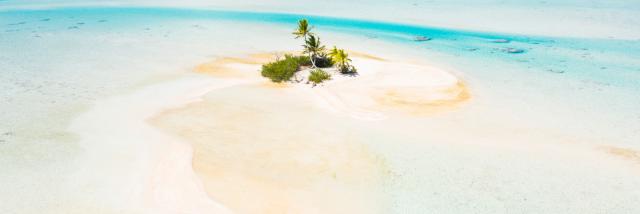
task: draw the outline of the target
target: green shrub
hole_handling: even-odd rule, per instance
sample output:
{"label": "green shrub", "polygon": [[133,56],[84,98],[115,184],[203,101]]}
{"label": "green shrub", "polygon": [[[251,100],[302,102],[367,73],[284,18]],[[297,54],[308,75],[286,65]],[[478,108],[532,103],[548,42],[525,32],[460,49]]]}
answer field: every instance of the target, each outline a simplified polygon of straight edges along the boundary
{"label": "green shrub", "polygon": [[326,80],[330,80],[331,79],[331,75],[323,70],[319,69],[316,69],[310,72],[310,76],[308,77],[309,81],[314,82],[312,83],[317,84],[321,83]]}
{"label": "green shrub", "polygon": [[338,66],[338,70],[343,74],[357,74],[357,69],[352,65],[346,65],[344,66]]}
{"label": "green shrub", "polygon": [[300,69],[301,63],[305,63],[308,58],[304,59],[303,57],[297,57],[289,55],[285,55],[285,59],[279,60],[263,65],[262,68],[261,75],[269,79],[274,82],[280,82],[289,81],[294,74]]}
{"label": "green shrub", "polygon": [[300,66],[311,66],[312,64],[311,60],[310,60],[309,56],[305,56],[303,55],[299,56],[295,56],[285,55],[286,58],[288,56],[294,59]]}

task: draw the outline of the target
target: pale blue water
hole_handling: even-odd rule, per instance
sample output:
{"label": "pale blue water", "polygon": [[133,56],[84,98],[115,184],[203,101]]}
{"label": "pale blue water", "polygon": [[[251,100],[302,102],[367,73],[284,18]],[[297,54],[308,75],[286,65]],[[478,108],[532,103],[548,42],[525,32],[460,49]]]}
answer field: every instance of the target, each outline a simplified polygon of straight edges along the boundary
{"label": "pale blue water", "polygon": [[[160,8],[62,8],[42,10],[12,10],[0,11],[0,108],[0,149],[2,145],[18,148],[27,140],[55,139],[65,134],[40,134],[19,130],[24,128],[19,124],[37,124],[58,112],[34,113],[46,109],[62,109],[66,106],[79,104],[88,105],[95,99],[121,92],[122,88],[131,87],[154,73],[143,69],[130,72],[121,72],[124,67],[136,67],[136,61],[123,56],[107,60],[125,65],[90,63],[103,60],[100,53],[127,51],[154,56],[158,50],[144,48],[145,41],[114,43],[110,40],[126,40],[130,36],[145,35],[145,39],[156,41],[170,41],[182,36],[176,27],[192,28],[211,27],[204,35],[214,33],[225,34],[234,22],[248,34],[260,37],[266,32],[251,27],[260,24],[288,34],[299,18],[307,18],[320,32],[344,34],[367,40],[382,41],[416,51],[429,61],[455,68],[468,85],[474,98],[470,104],[455,114],[415,122],[415,126],[423,125],[437,127],[439,122],[466,121],[460,128],[491,127],[498,129],[513,127],[528,130],[536,134],[581,140],[598,145],[611,145],[640,150],[640,42],[632,40],[594,39],[534,36],[458,30],[372,21],[292,14]],[[402,208],[422,209],[426,205],[411,202],[421,200],[423,195],[407,190],[393,199],[402,206],[394,212],[402,213]],[[394,157],[391,162],[413,161],[411,157],[420,157],[423,153]],[[412,40],[416,36],[430,37],[431,41],[417,42]],[[207,38],[197,38],[193,46],[205,44]],[[170,55],[157,54],[158,59],[171,60]],[[413,178],[417,184],[426,181],[421,178]],[[464,172],[474,175],[475,171],[462,168]],[[192,26],[176,26],[176,24],[196,23]],[[213,21],[227,24],[208,26]],[[248,39],[244,48],[253,47]],[[474,154],[457,159],[462,162]],[[62,113],[72,115],[76,112],[69,110]],[[508,50],[518,50],[522,53],[509,53]],[[22,164],[11,160],[3,163]],[[59,123],[56,128],[63,128],[65,124]],[[185,50],[166,50],[186,53]],[[188,31],[196,36],[199,31]],[[8,156],[3,156],[0,160],[6,161]]]}

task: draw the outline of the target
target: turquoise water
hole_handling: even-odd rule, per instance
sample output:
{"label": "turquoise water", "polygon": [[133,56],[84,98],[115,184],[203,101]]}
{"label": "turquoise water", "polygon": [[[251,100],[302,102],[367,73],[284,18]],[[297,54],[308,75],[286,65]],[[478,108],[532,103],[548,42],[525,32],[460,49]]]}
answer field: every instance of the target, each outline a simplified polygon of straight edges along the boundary
{"label": "turquoise water", "polygon": [[[229,21],[243,23],[261,23],[291,29],[299,18],[308,18],[318,30],[359,36],[364,40],[376,40],[385,41],[420,51],[434,62],[450,65],[461,71],[466,78],[471,78],[471,85],[481,88],[490,88],[499,94],[507,90],[521,90],[527,94],[544,93],[546,98],[539,98],[540,104],[531,99],[527,101],[531,105],[539,105],[543,108],[564,108],[591,115],[608,114],[613,119],[599,118],[597,122],[610,125],[623,124],[628,128],[635,130],[640,126],[639,112],[635,110],[640,104],[640,42],[631,40],[565,38],[504,34],[458,30],[392,23],[297,14],[266,13],[186,9],[156,8],[69,8],[42,10],[7,10],[0,13],[0,46],[4,50],[0,56],[5,69],[14,68],[18,72],[36,73],[47,72],[40,69],[29,69],[29,58],[20,57],[21,50],[45,40],[48,33],[64,32],[77,34],[107,32],[115,33],[124,32],[128,29],[147,30],[144,25],[153,24],[163,27],[162,23],[170,23],[177,20],[204,21],[208,20]],[[575,121],[590,121],[582,118],[567,118],[564,124],[568,126]],[[431,41],[419,42],[412,41],[415,36],[428,36]],[[545,99],[554,100],[556,107],[545,107]],[[171,29],[162,29],[160,33],[165,37],[172,35]],[[3,81],[4,88],[15,89],[14,83]],[[250,27],[245,30],[260,37],[260,32],[255,32]],[[636,135],[629,130],[615,135]],[[509,50],[517,50],[522,53],[509,53]],[[18,92],[7,96],[20,96]],[[8,76],[2,80],[11,80]]]}
{"label": "turquoise water", "polygon": [[[458,30],[384,22],[295,14],[160,8],[108,8],[68,8],[33,10],[0,10],[0,111],[0,146],[4,146],[0,158],[0,165],[36,167],[21,176],[24,170],[11,168],[6,170],[16,178],[24,178],[50,170],[54,174],[65,170],[51,169],[23,160],[42,159],[48,163],[63,162],[73,157],[69,151],[82,152],[68,144],[49,144],[42,141],[74,141],[73,135],[59,131],[66,126],[66,120],[98,99],[120,93],[124,90],[148,81],[149,76],[167,74],[164,70],[187,69],[166,62],[188,59],[195,64],[226,53],[215,53],[219,49],[257,52],[277,47],[287,50],[298,48],[288,34],[300,18],[308,18],[320,34],[346,35],[360,39],[363,43],[378,41],[393,44],[436,64],[452,69],[469,85],[473,98],[468,105],[451,114],[404,123],[391,120],[398,126],[429,127],[437,131],[440,126],[458,127],[462,131],[479,134],[484,128],[495,131],[477,141],[506,141],[520,138],[509,138],[508,134],[521,133],[521,140],[535,135],[536,143],[545,144],[547,139],[578,141],[596,146],[609,145],[640,150],[640,42],[631,40],[598,39],[534,36]],[[411,172],[413,165],[407,163],[420,162],[422,171],[435,174],[458,170],[444,187],[437,179],[426,176],[406,176],[400,192],[394,192],[393,201],[400,207],[414,211],[432,207],[447,210],[442,204],[457,203],[471,213],[477,207],[465,207],[466,199],[476,199],[475,194],[464,191],[465,177],[482,177],[488,172],[470,166],[479,166],[498,171],[506,169],[521,172],[517,177],[495,176],[501,182],[484,184],[483,188],[500,189],[502,184],[514,188],[526,185],[512,181],[526,182],[531,172],[521,171],[532,165],[559,175],[565,172],[541,163],[516,162],[505,165],[503,160],[517,160],[517,153],[502,152],[504,159],[478,156],[477,150],[435,145],[433,151],[452,150],[445,153],[430,153],[417,142],[406,148],[376,148],[401,150],[388,157],[399,167],[398,172]],[[453,194],[454,202],[445,197],[424,197],[429,190],[427,186],[440,188],[440,194],[457,189],[460,195]],[[516,203],[506,205],[498,198],[484,205],[491,208],[521,206]],[[455,152],[455,163],[434,163],[424,155],[446,159]],[[596,187],[587,192],[596,194],[578,200],[602,199],[608,197]],[[639,198],[637,192],[632,189],[619,196],[631,200]],[[569,180],[553,184],[578,184],[571,190],[583,188],[569,176],[560,178]],[[33,126],[45,130],[53,129],[57,132],[43,134],[26,128]],[[417,141],[408,134],[396,130],[391,136],[406,136],[408,142]],[[388,131],[382,124],[369,124],[373,130]],[[414,36],[427,36],[431,41],[419,42],[413,41]],[[15,178],[0,177],[0,184],[7,184]],[[581,175],[590,168],[585,166],[576,170]],[[610,184],[610,180],[602,178],[598,184]],[[624,181],[625,187],[635,187],[633,182]],[[399,139],[381,139],[375,141],[393,142]],[[555,206],[539,202],[532,206]],[[66,178],[53,176],[53,183]],[[211,44],[211,52],[200,46]],[[552,190],[540,188],[540,195]],[[509,197],[514,196],[512,191],[503,190]],[[284,39],[273,39],[275,35],[283,35]],[[636,208],[626,202],[624,208]],[[36,148],[50,149],[35,153]],[[50,154],[63,153],[62,157]],[[207,38],[213,35],[225,36]]]}
{"label": "turquoise water", "polygon": [[[111,27],[122,24],[141,24],[145,22],[156,22],[173,19],[204,19],[275,23],[290,26],[301,18],[306,18],[319,28],[351,33],[401,43],[414,43],[418,47],[451,54],[458,54],[465,57],[483,57],[510,60],[528,67],[540,68],[551,72],[596,79],[615,86],[630,87],[638,87],[640,66],[640,42],[632,40],[621,40],[562,38],[503,34],[457,30],[361,20],[293,14],[266,13],[183,9],[149,8],[74,8],[72,9],[37,10],[9,10],[1,13],[2,34],[5,42],[14,36],[23,37],[28,36],[39,37],[38,33],[49,31],[70,30],[79,30],[87,28]],[[433,40],[419,43],[411,41],[416,36],[427,36]],[[62,23],[60,19],[70,19],[74,17],[78,20],[87,20],[87,23],[68,21]],[[508,50],[519,50],[523,53],[509,53]],[[507,43],[499,42],[507,39]]]}

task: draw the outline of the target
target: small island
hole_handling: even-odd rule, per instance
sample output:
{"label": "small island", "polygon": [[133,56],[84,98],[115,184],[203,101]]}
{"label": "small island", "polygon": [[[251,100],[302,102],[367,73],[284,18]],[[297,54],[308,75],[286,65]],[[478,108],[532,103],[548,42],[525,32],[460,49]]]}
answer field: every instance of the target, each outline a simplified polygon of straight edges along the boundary
{"label": "small island", "polygon": [[212,75],[219,79],[225,79],[248,87],[257,86],[263,90],[276,90],[280,92],[295,92],[295,94],[305,94],[305,99],[311,99],[312,103],[316,103],[333,112],[364,120],[382,120],[390,116],[426,116],[454,109],[471,98],[464,83],[454,75],[444,69],[434,66],[420,58],[411,59],[407,55],[400,58],[389,57],[382,52],[371,53],[372,49],[364,48],[356,49],[348,52],[335,46],[327,49],[306,19],[297,20],[297,27],[293,33],[295,39],[304,39],[302,51],[276,51],[248,54],[244,56],[231,56],[219,57],[212,61],[195,67],[196,72]]}
{"label": "small island", "polygon": [[301,82],[305,80],[307,84],[311,83],[314,87],[319,84],[332,78],[331,73],[352,76],[357,76],[357,69],[351,64],[351,60],[344,49],[338,49],[335,45],[331,50],[327,51],[326,47],[321,43],[320,38],[316,34],[312,32],[313,28],[305,18],[298,21],[298,27],[293,33],[296,39],[302,38],[304,41],[302,55],[285,54],[283,58],[278,56],[275,61],[262,65],[261,75],[276,83],[287,82]]}

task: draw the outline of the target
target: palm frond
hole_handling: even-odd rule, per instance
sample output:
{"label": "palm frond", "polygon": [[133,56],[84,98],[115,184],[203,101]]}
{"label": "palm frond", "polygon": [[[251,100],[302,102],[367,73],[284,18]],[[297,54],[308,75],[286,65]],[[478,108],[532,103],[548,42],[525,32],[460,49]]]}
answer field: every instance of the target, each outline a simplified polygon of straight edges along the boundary
{"label": "palm frond", "polygon": [[299,38],[303,37],[304,38],[309,35],[312,34],[311,31],[314,28],[312,27],[311,27],[306,19],[302,19],[298,21],[298,28],[292,33],[294,34],[296,39]]}

